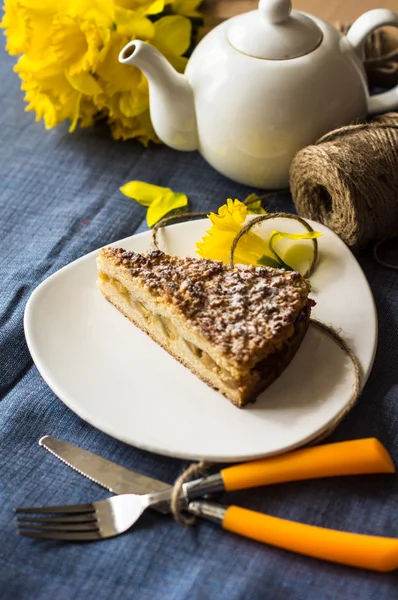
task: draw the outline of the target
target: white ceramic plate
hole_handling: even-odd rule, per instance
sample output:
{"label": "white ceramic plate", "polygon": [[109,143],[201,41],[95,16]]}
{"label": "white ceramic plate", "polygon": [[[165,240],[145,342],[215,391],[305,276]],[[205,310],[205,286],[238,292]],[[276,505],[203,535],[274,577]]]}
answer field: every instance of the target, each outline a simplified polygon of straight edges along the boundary
{"label": "white ceramic plate", "polygon": [[[276,382],[258,398],[256,403],[240,409],[198,379],[125,318],[103,298],[96,286],[96,250],[65,267],[40,284],[29,300],[25,314],[25,333],[30,352],[43,378],[62,401],[83,419],[115,438],[150,451],[181,458],[228,462],[247,460],[285,451],[312,440],[347,409],[354,384],[353,370],[348,358],[329,337],[311,326],[294,360]],[[319,240],[320,256],[319,265],[312,279],[312,296],[317,302],[312,315],[338,329],[357,354],[362,366],[365,381],[371,369],[376,347],[377,323],[374,302],[367,282],[360,267],[343,242],[325,226],[311,223],[324,234]],[[173,225],[159,235],[163,249],[178,255],[194,255],[195,245],[210,223],[206,220]],[[150,243],[150,233],[146,232],[111,244],[131,250],[145,251]],[[285,220],[281,223],[264,223],[264,232],[277,228],[287,231],[298,231],[297,222]]]}

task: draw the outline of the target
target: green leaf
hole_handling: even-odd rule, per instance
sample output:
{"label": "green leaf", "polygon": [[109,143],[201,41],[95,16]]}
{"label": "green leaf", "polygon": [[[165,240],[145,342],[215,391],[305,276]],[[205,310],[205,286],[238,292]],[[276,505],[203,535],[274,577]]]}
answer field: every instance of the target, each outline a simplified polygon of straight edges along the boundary
{"label": "green leaf", "polygon": [[276,260],[266,255],[264,255],[257,261],[259,265],[267,267],[280,268],[282,268],[279,262]]}
{"label": "green leaf", "polygon": [[262,206],[261,200],[259,196],[257,194],[253,193],[251,194],[245,198],[244,203],[246,205],[248,214],[267,214],[267,212]]}

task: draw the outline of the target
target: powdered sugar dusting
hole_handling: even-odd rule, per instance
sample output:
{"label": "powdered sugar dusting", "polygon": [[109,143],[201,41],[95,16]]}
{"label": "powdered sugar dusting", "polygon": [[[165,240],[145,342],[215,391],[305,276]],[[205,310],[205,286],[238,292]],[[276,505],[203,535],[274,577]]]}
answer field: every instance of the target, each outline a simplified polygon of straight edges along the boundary
{"label": "powdered sugar dusting", "polygon": [[299,273],[270,268],[238,265],[232,269],[220,262],[204,259],[172,256],[155,249],[143,255],[121,249],[107,248],[100,251],[108,258],[127,269],[133,278],[139,278],[140,282],[155,296],[160,295],[182,313],[189,322],[192,329],[202,335],[218,348],[224,354],[240,362],[251,362],[253,358],[261,355],[268,345],[277,338],[284,337],[284,333],[295,321],[308,300],[309,284]]}

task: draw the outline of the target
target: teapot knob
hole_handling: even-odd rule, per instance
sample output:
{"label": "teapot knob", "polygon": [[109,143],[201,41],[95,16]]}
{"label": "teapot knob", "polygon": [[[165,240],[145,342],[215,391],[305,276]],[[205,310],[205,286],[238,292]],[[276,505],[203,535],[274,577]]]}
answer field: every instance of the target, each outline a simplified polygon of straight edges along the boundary
{"label": "teapot knob", "polygon": [[285,22],[289,17],[292,9],[292,5],[291,0],[260,0],[259,5],[259,10],[263,18],[264,18],[269,22],[273,24],[279,24]]}

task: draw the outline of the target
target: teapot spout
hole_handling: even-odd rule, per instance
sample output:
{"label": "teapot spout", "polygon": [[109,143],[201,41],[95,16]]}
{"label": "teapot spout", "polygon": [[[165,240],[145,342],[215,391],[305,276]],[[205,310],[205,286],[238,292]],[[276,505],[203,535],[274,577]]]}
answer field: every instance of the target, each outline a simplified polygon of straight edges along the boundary
{"label": "teapot spout", "polygon": [[150,107],[151,119],[155,130],[159,138],[167,145],[178,150],[189,151],[198,149],[198,139],[193,91],[186,77],[175,70],[159,51],[152,46],[142,41],[132,41],[123,48],[119,55],[119,62],[135,66],[142,70],[149,82]]}

